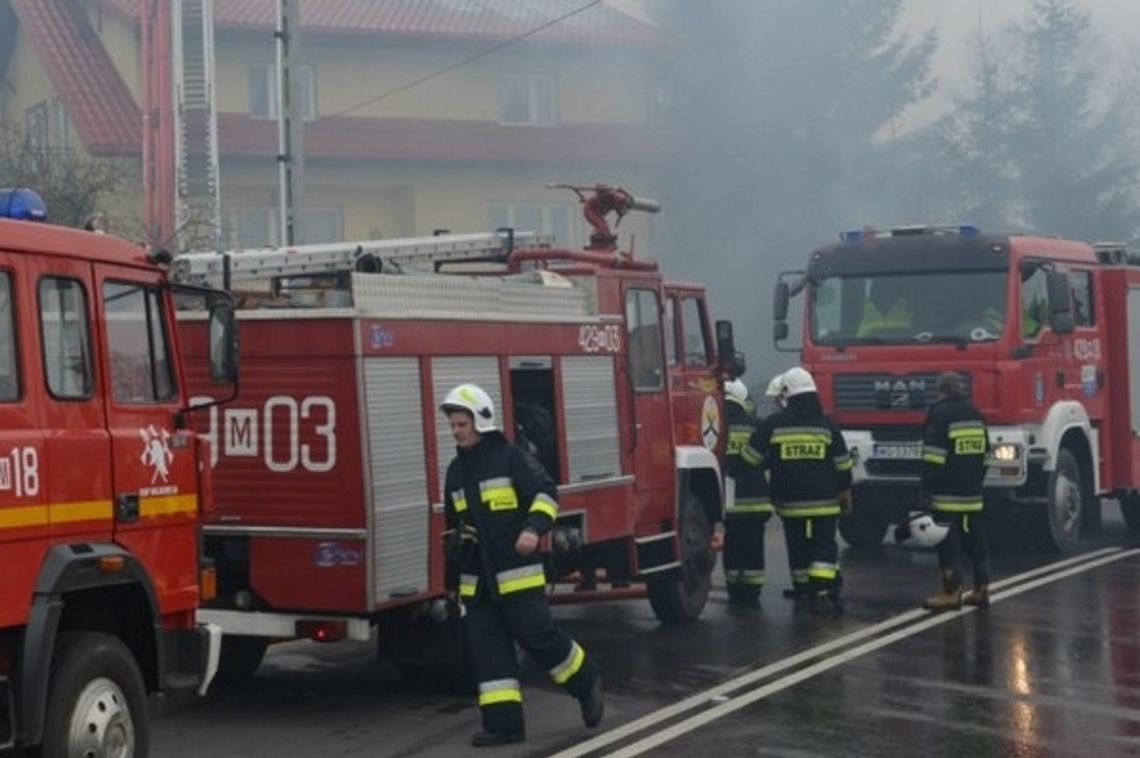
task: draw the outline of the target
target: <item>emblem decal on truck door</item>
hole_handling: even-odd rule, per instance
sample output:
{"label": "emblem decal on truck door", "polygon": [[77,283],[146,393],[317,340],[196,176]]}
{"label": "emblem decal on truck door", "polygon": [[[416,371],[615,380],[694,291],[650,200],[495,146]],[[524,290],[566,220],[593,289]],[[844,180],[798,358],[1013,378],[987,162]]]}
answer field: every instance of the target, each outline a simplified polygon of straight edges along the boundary
{"label": "emblem decal on truck door", "polygon": [[152,469],[151,484],[161,483],[165,484],[169,481],[170,465],[174,460],[174,455],[169,446],[170,434],[164,429],[156,429],[154,425],[139,429],[139,434],[143,441],[143,451],[140,457],[140,461]]}
{"label": "emblem decal on truck door", "polygon": [[719,439],[721,428],[720,412],[715,397],[707,394],[703,405],[701,417],[701,434],[703,442],[706,448],[711,449],[715,447]]}

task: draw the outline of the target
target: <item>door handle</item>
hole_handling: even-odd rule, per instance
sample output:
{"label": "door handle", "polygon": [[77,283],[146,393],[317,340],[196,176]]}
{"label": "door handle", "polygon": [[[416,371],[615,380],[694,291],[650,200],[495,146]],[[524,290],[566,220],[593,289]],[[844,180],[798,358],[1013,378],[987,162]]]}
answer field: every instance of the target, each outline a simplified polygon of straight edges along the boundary
{"label": "door handle", "polygon": [[140,506],[138,493],[121,493],[116,496],[116,518],[119,523],[129,523],[137,521],[140,515]]}

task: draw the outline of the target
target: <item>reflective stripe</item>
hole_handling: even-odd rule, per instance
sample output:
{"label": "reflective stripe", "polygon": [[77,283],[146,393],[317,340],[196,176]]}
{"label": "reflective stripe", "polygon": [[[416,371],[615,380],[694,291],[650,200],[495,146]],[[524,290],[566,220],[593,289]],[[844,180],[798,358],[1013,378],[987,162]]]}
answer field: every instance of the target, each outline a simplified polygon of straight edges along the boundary
{"label": "reflective stripe", "polygon": [[835,467],[836,470],[841,472],[853,469],[853,461],[849,454],[845,454],[840,456],[836,456],[833,458]]}
{"label": "reflective stripe", "polygon": [[529,510],[529,514],[540,513],[547,515],[552,520],[557,519],[558,507],[557,502],[552,498],[544,493],[540,493],[535,496]]}
{"label": "reflective stripe", "polygon": [[800,427],[783,427],[773,430],[771,441],[775,442],[778,441],[819,441],[830,442],[832,438],[831,431],[825,427],[805,426]]}
{"label": "reflective stripe", "polygon": [[819,562],[813,562],[808,569],[808,574],[811,579],[833,580],[838,576],[839,568],[838,564]]}
{"label": "reflective stripe", "polygon": [[757,587],[763,586],[765,582],[765,574],[763,570],[754,570],[738,569],[730,572],[726,570],[726,583],[736,585],[741,585]]}
{"label": "reflective stripe", "polygon": [[808,583],[809,579],[809,573],[807,569],[796,569],[792,571],[793,583],[799,585]]}
{"label": "reflective stripe", "polygon": [[977,420],[968,420],[964,421],[952,422],[949,426],[949,437],[953,439],[960,436],[970,436],[984,434],[984,422]]}
{"label": "reflective stripe", "polygon": [[782,517],[805,517],[838,515],[840,508],[837,500],[826,500],[787,502],[778,504],[777,511]]}
{"label": "reflective stripe", "polygon": [[483,481],[479,483],[480,494],[483,501],[491,511],[518,509],[518,497],[509,477],[500,477]]}
{"label": "reflective stripe", "polygon": [[581,646],[572,640],[571,643],[571,648],[565,660],[556,666],[552,668],[549,672],[552,679],[556,684],[563,685],[581,669],[585,659],[585,653]]}
{"label": "reflective stripe", "polygon": [[478,705],[482,707],[503,703],[522,703],[521,690],[517,679],[502,679],[479,683]]}
{"label": "reflective stripe", "polygon": [[741,459],[746,463],[753,466],[758,465],[762,460],[762,456],[751,444],[747,444],[740,452]]}
{"label": "reflective stripe", "polygon": [[726,514],[730,515],[737,514],[766,513],[773,513],[773,506],[770,498],[738,498],[732,506],[726,508]]}
{"label": "reflective stripe", "polygon": [[745,447],[748,446],[753,430],[751,426],[731,426],[729,431],[726,454],[731,455],[741,455]]}
{"label": "reflective stripe", "polygon": [[479,578],[477,575],[465,574],[460,575],[459,593],[461,597],[473,597],[476,595]]}
{"label": "reflective stripe", "polygon": [[933,464],[940,465],[944,464],[946,460],[946,452],[945,448],[929,445],[924,445],[922,449],[922,460]]}
{"label": "reflective stripe", "polygon": [[544,569],[540,563],[499,572],[495,575],[500,595],[538,587],[544,587],[546,583]]}
{"label": "reflective stripe", "polygon": [[457,513],[463,512],[467,510],[467,505],[464,490],[460,489],[452,492],[451,494],[454,508]]}
{"label": "reflective stripe", "polygon": [[934,510],[957,513],[966,513],[982,511],[984,502],[981,495],[969,495],[965,496],[953,495],[936,495],[931,496],[931,505]]}

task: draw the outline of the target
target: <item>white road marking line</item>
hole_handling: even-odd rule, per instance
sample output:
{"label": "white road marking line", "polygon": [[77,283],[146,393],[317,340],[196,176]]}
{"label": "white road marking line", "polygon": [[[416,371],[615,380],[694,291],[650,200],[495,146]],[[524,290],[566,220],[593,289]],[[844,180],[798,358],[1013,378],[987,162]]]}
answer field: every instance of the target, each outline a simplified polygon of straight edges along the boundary
{"label": "white road marking line", "polygon": [[[977,608],[967,607],[960,611],[935,615],[927,619],[851,649],[795,672],[691,717],[653,735],[633,743],[618,751],[609,754],[609,758],[632,758],[765,698],[840,665],[936,626],[956,620],[966,613],[975,612]],[[1140,554],[1140,547],[1082,563],[1062,571],[1052,573],[991,596],[991,605],[995,603],[1060,579],[1113,562]]]}
{"label": "white road marking line", "polygon": [[[657,724],[718,699],[731,692],[825,654],[896,627],[928,616],[930,612],[923,609],[914,609],[800,652],[696,694],[601,734],[550,756],[550,758],[578,758],[630,737]],[[1110,547],[1052,563],[991,583],[992,590],[1042,575],[1105,555],[1120,552],[1121,548]]]}

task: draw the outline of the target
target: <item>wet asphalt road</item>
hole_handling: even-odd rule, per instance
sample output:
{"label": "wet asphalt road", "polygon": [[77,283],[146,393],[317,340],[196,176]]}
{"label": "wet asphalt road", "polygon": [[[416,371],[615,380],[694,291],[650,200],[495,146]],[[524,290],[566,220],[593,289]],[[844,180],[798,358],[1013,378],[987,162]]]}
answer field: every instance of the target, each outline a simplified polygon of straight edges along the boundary
{"label": "wet asphalt road", "polygon": [[1140,558],[1113,505],[1106,505],[1104,534],[1060,568],[998,536],[993,565],[1000,588],[990,611],[932,616],[914,608],[938,584],[934,554],[896,549],[843,552],[848,612],[843,617],[813,616],[778,595],[788,578],[778,520],[771,523],[767,536],[769,583],[761,610],[730,609],[718,585],[700,622],[682,627],[661,627],[644,600],[556,607],[557,621],[599,658],[605,672],[607,719],[595,733],[581,727],[577,705],[549,684],[544,672],[529,664],[523,673],[528,742],[480,752],[467,743],[479,720],[470,697],[410,692],[390,666],[377,663],[371,645],[295,643],[273,647],[258,675],[242,686],[214,690],[201,702],[154,721],[151,755],[167,758],[190,756],[381,756],[530,755],[791,756],[1096,756],[1100,758],[1140,755]]}

